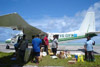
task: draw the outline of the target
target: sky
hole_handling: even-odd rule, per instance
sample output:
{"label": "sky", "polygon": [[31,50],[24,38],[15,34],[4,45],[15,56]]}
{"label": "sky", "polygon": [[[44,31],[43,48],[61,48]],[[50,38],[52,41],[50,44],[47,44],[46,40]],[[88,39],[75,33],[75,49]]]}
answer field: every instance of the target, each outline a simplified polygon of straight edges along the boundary
{"label": "sky", "polygon": [[[100,0],[0,0],[0,16],[7,14],[17,12],[26,22],[27,20],[27,23],[35,27],[40,29],[45,32],[52,32],[50,33],[57,32],[67,32],[77,30],[79,29],[83,19],[84,19],[85,15],[88,11],[93,11],[95,12],[95,16],[96,30],[99,31],[100,29]],[[1,40],[5,40],[6,38],[11,37],[12,32],[8,32],[13,30],[5,28],[0,28],[0,38]],[[14,31],[13,33],[15,33]]]}

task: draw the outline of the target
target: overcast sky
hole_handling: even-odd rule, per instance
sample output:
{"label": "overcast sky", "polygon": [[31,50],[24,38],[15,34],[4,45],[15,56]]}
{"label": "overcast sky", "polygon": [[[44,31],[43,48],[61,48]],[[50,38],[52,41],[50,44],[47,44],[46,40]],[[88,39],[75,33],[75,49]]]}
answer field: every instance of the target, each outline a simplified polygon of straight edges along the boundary
{"label": "overcast sky", "polygon": [[[45,32],[67,32],[77,30],[80,28],[80,24],[82,23],[82,19],[83,20],[86,13],[86,12],[90,11],[94,11],[95,13],[96,26],[96,30],[99,31],[100,29],[100,1],[98,0],[0,0],[0,15],[8,14],[10,13],[17,12],[21,17],[22,15],[22,19],[23,17],[25,21],[31,25],[40,29]],[[10,36],[12,32],[9,32],[13,30],[8,29],[0,28],[0,39],[4,39],[3,40],[9,37],[12,37]]]}

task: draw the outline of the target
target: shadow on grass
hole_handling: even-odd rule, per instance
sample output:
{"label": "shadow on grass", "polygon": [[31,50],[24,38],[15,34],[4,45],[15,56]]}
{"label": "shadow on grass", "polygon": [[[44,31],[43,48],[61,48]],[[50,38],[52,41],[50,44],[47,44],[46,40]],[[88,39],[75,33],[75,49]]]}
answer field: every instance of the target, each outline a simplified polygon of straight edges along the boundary
{"label": "shadow on grass", "polygon": [[[78,51],[81,51],[85,53],[85,50],[83,49],[78,49]],[[95,51],[92,52],[95,54],[100,54],[100,53],[99,53]]]}
{"label": "shadow on grass", "polygon": [[0,67],[22,67],[29,62],[26,63],[20,60],[22,59],[19,57],[17,58],[19,59],[13,60],[10,59],[14,57],[14,53],[4,53],[0,52]]}
{"label": "shadow on grass", "polygon": [[[83,49],[79,49],[75,50],[57,50],[60,51],[80,51],[84,53],[85,53],[85,50]],[[100,55],[100,53],[99,53],[95,51],[92,52],[95,54]]]}

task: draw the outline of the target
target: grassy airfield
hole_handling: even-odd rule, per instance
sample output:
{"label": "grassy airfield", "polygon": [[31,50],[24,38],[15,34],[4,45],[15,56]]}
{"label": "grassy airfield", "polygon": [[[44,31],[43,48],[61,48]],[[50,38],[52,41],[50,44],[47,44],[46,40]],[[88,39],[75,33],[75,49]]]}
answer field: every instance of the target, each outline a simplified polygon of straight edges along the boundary
{"label": "grassy airfield", "polygon": [[[40,60],[40,64],[39,62],[38,66],[60,66],[71,67],[100,67],[100,55],[95,55],[95,57],[96,61],[94,62],[86,62],[88,61],[82,62],[76,62],[76,64],[68,64],[68,61],[72,58],[62,59],[57,58],[59,59],[52,59],[49,55],[45,57],[44,56],[41,62]],[[20,59],[16,60],[17,61],[12,61],[11,58],[13,57],[13,53],[6,53],[0,52],[0,67],[5,67],[18,66],[25,66],[29,65],[33,66],[37,66],[35,63],[31,63],[31,61],[30,61],[26,63],[21,62]]]}

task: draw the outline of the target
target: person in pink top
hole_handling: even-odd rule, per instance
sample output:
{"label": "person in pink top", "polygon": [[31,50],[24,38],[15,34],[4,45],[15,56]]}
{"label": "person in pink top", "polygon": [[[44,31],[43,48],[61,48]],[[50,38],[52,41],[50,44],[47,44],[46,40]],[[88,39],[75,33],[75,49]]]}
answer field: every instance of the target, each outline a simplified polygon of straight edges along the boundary
{"label": "person in pink top", "polygon": [[45,50],[48,56],[48,47],[49,43],[48,38],[48,34],[46,34],[46,35],[43,40],[44,40],[45,44],[44,45],[44,52]]}

